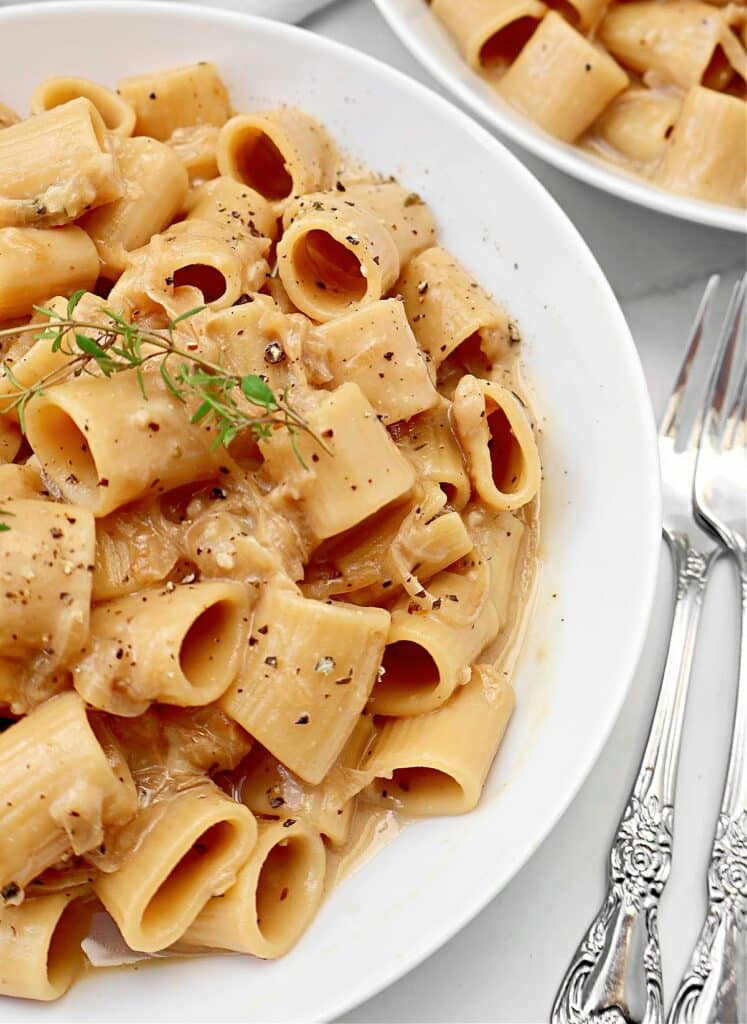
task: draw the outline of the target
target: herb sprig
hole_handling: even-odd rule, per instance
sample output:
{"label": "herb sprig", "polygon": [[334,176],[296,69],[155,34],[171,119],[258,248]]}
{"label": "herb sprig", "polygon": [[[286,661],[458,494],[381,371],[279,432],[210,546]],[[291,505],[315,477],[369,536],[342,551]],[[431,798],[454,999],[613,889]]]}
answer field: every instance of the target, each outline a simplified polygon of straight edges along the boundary
{"label": "herb sprig", "polygon": [[[192,309],[171,320],[163,330],[145,329],[128,321],[114,310],[103,308],[104,324],[75,318],[75,311],[85,291],[80,290],[70,296],[64,315],[46,307],[34,306],[35,311],[49,319],[49,325],[31,324],[0,330],[0,338],[31,331],[39,332],[37,340],[51,340],[51,350],[69,356],[68,361],[28,387],[20,382],[6,362],[0,364],[16,393],[1,413],[16,412],[22,432],[26,432],[25,411],[30,401],[71,377],[91,372],[94,365],[104,377],[135,369],[143,398],[147,398],[147,384],[143,366],[159,359],[158,371],[169,392],[184,404],[190,396],[199,403],[191,418],[192,423],[213,423],[217,429],[213,447],[228,446],[244,431],[249,431],[255,440],[268,440],[277,429],[287,430],[295,456],[304,469],[308,469],[298,446],[298,434],[307,433],[328,453],[328,447],[289,402],[287,389],[282,396],[276,395],[264,379],[256,374],[241,375],[228,372],[224,367],[180,346],[175,335],[178,326],[201,311],[204,307]],[[11,528],[0,519],[0,533]],[[240,405],[243,398],[253,409]]]}

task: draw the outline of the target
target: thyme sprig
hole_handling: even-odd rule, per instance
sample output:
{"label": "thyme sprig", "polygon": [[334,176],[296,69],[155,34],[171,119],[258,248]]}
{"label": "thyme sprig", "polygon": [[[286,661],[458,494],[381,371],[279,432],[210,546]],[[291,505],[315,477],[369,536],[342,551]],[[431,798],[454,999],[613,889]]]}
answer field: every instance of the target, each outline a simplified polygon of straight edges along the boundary
{"label": "thyme sprig", "polygon": [[[158,359],[158,371],[169,392],[180,401],[186,403],[188,396],[197,401],[197,408],[191,416],[191,423],[213,423],[217,429],[213,447],[228,446],[244,431],[249,431],[255,440],[268,440],[277,429],[287,429],[292,449],[302,468],[308,469],[298,446],[298,434],[307,433],[326,451],[330,451],[304,418],[289,402],[287,389],[281,396],[274,393],[264,378],[256,374],[233,374],[224,367],[180,346],[175,333],[177,327],[200,312],[204,307],[192,309],[171,320],[163,330],[146,329],[128,321],[114,310],[103,308],[104,322],[98,323],[77,318],[74,313],[84,293],[78,290],[69,298],[64,315],[46,307],[34,306],[35,311],[49,319],[49,325],[29,324],[0,330],[0,338],[32,331],[38,332],[37,340],[50,340],[52,352],[61,352],[70,358],[64,365],[56,368],[28,387],[20,382],[7,362],[0,362],[0,367],[17,392],[0,412],[16,412],[21,430],[26,433],[25,411],[30,401],[69,378],[91,373],[94,365],[104,377],[135,369],[143,398],[147,398],[147,384],[143,366]],[[0,518],[0,533],[11,528]]]}
{"label": "thyme sprig", "polygon": [[[179,345],[175,336],[176,327],[205,308],[192,309],[171,320],[163,330],[145,329],[126,320],[116,311],[106,308],[101,311],[107,320],[102,324],[74,318],[75,310],[84,293],[80,291],[70,296],[64,316],[49,308],[34,306],[35,311],[49,318],[50,324],[40,332],[40,324],[22,325],[0,331],[0,337],[39,330],[38,339],[50,340],[52,352],[61,351],[71,358],[27,388],[19,381],[7,363],[0,364],[17,393],[1,412],[17,411],[21,429],[25,432],[25,409],[29,402],[49,388],[90,371],[93,363],[105,377],[135,368],[143,397],[147,398],[146,379],[141,369],[152,360],[160,360],[158,370],[167,388],[178,400],[185,402],[189,393],[199,399],[199,406],[190,419],[193,423],[214,420],[217,427],[215,447],[228,446],[243,430],[249,430],[256,439],[269,439],[277,428],[285,428],[294,440],[300,432],[310,434],[322,448],[327,448],[307,422],[288,402],[287,391],[281,396],[276,395],[263,377],[256,374],[241,375],[228,372],[225,367]],[[237,400],[240,395],[259,411],[258,415],[241,408]],[[65,341],[68,334],[72,336],[73,346]],[[294,445],[299,461],[303,461]]]}

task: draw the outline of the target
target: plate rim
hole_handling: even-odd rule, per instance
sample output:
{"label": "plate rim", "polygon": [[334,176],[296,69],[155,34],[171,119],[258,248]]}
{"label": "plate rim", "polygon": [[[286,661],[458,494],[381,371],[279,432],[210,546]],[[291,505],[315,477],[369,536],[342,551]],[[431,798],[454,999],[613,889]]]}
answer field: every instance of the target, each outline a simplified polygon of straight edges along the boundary
{"label": "plate rim", "polygon": [[[522,148],[570,176],[617,198],[686,222],[737,233],[747,233],[747,211],[676,194],[625,174],[545,132],[520,115],[490,103],[474,90],[467,79],[461,79],[442,63],[411,27],[401,8],[401,0],[373,0],[380,14],[405,48],[443,87],[498,133],[507,137]],[[464,68],[471,78],[475,73],[464,61]]]}
{"label": "plate rim", "polygon": [[[616,659],[616,673],[625,679],[616,700],[609,702],[577,776],[526,846],[517,853],[498,878],[466,899],[459,914],[453,914],[398,963],[385,962],[377,969],[369,970],[356,984],[343,991],[342,985],[319,1004],[314,1020],[329,1021],[364,1003],[409,973],[452,938],[497,896],[526,864],[560,821],[595,767],[627,699],[644,646],[657,586],[661,530],[661,493],[655,420],[643,368],[629,327],[611,285],[586,241],[554,196],[504,143],[451,101],[405,73],[349,45],[295,25],[237,11],[198,5],[180,0],[97,0],[95,6],[88,0],[37,0],[0,8],[0,26],[41,18],[49,12],[64,18],[91,14],[94,6],[98,18],[106,15],[107,8],[127,9],[135,15],[157,14],[176,18],[205,19],[223,23],[228,31],[232,25],[254,26],[282,37],[311,37],[315,46],[332,57],[340,53],[363,64],[374,74],[390,78],[396,86],[414,92],[423,103],[430,104],[478,142],[488,158],[506,161],[520,180],[559,219],[576,256],[595,281],[616,324],[635,396],[641,430],[648,440],[640,452],[642,479],[648,492],[643,510],[649,521],[645,531],[645,549],[640,549],[641,569],[640,598],[636,606],[636,617],[625,652]],[[37,1018],[44,1021],[43,1003]],[[62,1015],[54,1019],[76,1019]]]}

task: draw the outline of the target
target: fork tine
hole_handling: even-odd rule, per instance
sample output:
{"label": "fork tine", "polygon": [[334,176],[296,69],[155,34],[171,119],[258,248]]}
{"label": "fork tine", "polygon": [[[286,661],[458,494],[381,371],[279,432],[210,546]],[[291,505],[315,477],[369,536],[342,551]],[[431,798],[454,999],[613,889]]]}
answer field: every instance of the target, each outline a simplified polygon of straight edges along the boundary
{"label": "fork tine", "polygon": [[[718,449],[721,445],[722,418],[725,404],[745,306],[745,297],[747,293],[747,274],[734,285],[727,311],[713,356],[705,398],[698,411],[689,442],[690,446],[698,444],[706,436],[714,448]],[[728,415],[723,425],[726,431],[729,418]]]}
{"label": "fork tine", "polygon": [[729,450],[739,445],[743,448],[747,447],[747,356],[744,361],[739,381],[734,396],[733,401],[726,418],[721,441],[722,450]]}
{"label": "fork tine", "polygon": [[714,295],[718,286],[720,279],[718,275],[712,275],[708,282],[691,329],[687,351],[677,377],[673,391],[669,399],[662,421],[659,433],[660,437],[675,438],[679,426],[682,400],[687,383],[691,367],[695,359],[704,330],[704,326],[712,305]]}

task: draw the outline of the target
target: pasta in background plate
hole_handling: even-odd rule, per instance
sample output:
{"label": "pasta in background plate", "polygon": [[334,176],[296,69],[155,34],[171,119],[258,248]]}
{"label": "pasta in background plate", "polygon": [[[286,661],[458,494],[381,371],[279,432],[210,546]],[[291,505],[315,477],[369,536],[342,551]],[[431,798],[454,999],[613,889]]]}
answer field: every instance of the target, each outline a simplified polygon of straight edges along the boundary
{"label": "pasta in background plate", "polygon": [[547,0],[432,0],[431,8],[472,68],[482,75],[512,107],[550,133],[670,191],[729,206],[744,207],[747,202],[747,11],[743,3],[713,3],[696,0]]}
{"label": "pasta in background plate", "polygon": [[78,78],[49,78],[35,90],[29,119],[0,107],[0,727],[0,994],[47,1000],[63,995],[83,966],[92,916],[107,913],[132,951],[176,955],[223,948],[270,959],[287,953],[310,924],[328,887],[350,867],[381,817],[457,814],[474,808],[513,711],[512,676],[535,574],[541,470],[534,419],[521,382],[517,325],[438,241],[435,215],[417,194],[346,159],[320,123],[295,108],[236,114],[216,67],[202,64],[125,79],[116,91]]}

